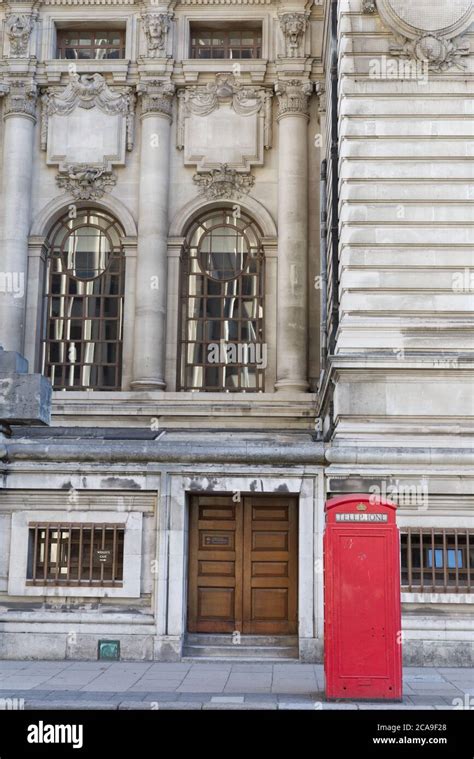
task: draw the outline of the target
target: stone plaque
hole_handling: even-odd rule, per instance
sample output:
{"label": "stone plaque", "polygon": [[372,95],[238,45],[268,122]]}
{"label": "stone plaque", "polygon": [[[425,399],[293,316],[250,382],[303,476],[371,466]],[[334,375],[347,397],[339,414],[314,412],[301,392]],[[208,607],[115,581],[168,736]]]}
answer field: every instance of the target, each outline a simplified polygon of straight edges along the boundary
{"label": "stone plaque", "polygon": [[432,0],[377,0],[377,7],[383,19],[393,27],[410,37],[429,32],[450,36],[457,34],[465,30],[471,21],[473,6],[473,0],[451,0],[444,2]]}

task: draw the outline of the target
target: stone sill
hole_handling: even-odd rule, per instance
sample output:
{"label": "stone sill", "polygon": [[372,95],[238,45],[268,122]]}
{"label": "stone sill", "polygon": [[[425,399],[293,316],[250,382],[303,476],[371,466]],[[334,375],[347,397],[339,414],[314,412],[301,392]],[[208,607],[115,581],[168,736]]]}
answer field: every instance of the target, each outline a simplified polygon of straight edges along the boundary
{"label": "stone sill", "polygon": [[426,604],[474,604],[474,593],[432,593],[428,592],[424,593],[415,593],[401,592],[401,602],[409,604],[417,603]]}
{"label": "stone sill", "polygon": [[[220,73],[223,72],[233,73],[236,61],[231,59],[199,60],[201,59],[186,59],[181,62],[185,82],[197,82],[200,75]],[[253,59],[251,60],[238,60],[240,67],[240,76],[248,76],[252,82],[259,83],[263,83],[267,70],[268,60],[264,59]]]}
{"label": "stone sill", "polygon": [[121,83],[126,83],[130,62],[131,61],[127,59],[89,60],[79,60],[53,59],[44,62],[44,74],[48,84],[60,82],[63,75],[69,76],[69,65],[74,62],[78,75],[87,74],[99,73],[103,75],[108,74],[112,74],[114,82]]}

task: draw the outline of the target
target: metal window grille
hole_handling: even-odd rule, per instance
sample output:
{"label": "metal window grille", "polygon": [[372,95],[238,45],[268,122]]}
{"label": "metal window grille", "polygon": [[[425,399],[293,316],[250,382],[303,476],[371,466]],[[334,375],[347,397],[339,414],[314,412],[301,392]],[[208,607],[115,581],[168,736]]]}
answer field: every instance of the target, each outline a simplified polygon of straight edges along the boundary
{"label": "metal window grille", "polygon": [[402,590],[408,592],[472,592],[474,575],[474,537],[472,531],[465,529],[414,528],[404,529],[401,534],[401,572]]}
{"label": "metal window grille", "polygon": [[261,244],[261,233],[253,221],[241,213],[240,217],[234,218],[231,210],[221,209],[202,216],[191,226],[181,260],[180,302],[180,349],[178,375],[178,385],[181,390],[216,392],[260,392],[264,390],[265,357],[264,326],[264,256]]}
{"label": "metal window grille", "polygon": [[260,31],[252,30],[199,30],[192,31],[191,42],[191,57],[195,59],[254,59],[261,58],[261,51],[262,37]]}
{"label": "metal window grille", "polygon": [[59,30],[57,34],[57,50],[56,57],[60,59],[69,59],[73,60],[84,59],[96,60],[111,59],[123,59],[125,56],[125,32],[117,30],[108,31],[104,30]]}
{"label": "metal window grille", "polygon": [[75,218],[65,216],[57,222],[49,237],[50,250],[47,261],[47,285],[45,299],[45,333],[43,343],[43,373],[50,378],[55,390],[121,390],[125,258],[122,247],[123,231],[113,217],[93,209],[78,209]]}
{"label": "metal window grille", "polygon": [[41,523],[30,523],[29,531],[27,585],[110,587],[123,587],[124,538],[125,530],[123,524]]}

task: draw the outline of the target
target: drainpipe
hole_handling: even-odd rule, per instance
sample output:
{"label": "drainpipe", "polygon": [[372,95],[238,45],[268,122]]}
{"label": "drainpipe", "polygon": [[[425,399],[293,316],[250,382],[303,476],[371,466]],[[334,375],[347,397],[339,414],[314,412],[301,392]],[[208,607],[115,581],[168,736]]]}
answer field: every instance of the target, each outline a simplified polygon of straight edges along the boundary
{"label": "drainpipe", "polygon": [[327,346],[327,161],[325,158],[321,164],[320,189],[320,271],[321,282],[320,345],[320,357],[321,379],[326,366]]}
{"label": "drainpipe", "polygon": [[337,0],[332,0],[331,9],[331,36],[332,40],[331,67],[331,143],[330,151],[332,191],[331,196],[331,222],[332,278],[331,335],[329,341],[329,352],[334,355],[337,331],[339,323],[339,168],[338,127],[338,39],[337,34],[338,30],[337,17]]}

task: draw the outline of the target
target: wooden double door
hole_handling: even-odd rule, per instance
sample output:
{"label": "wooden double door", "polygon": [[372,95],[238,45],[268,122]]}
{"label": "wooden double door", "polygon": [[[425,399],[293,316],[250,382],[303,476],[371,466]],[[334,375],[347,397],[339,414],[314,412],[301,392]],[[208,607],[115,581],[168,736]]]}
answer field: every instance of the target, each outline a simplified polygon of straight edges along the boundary
{"label": "wooden double door", "polygon": [[226,496],[193,496],[190,505],[188,628],[189,632],[224,633],[238,631],[244,634],[280,635],[297,633],[297,500],[292,497],[241,496],[240,502]]}

